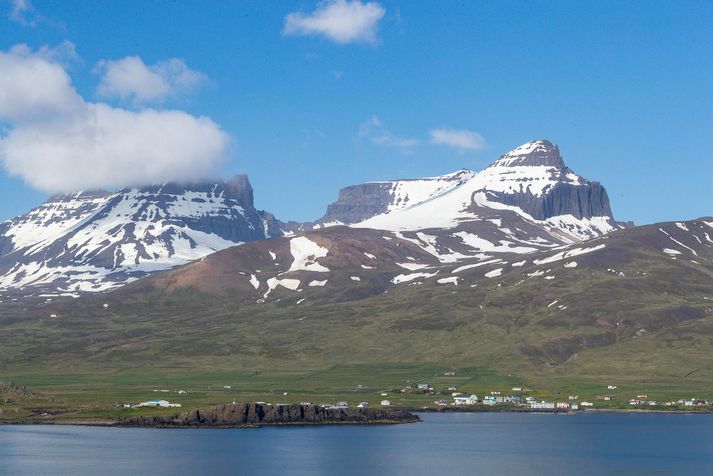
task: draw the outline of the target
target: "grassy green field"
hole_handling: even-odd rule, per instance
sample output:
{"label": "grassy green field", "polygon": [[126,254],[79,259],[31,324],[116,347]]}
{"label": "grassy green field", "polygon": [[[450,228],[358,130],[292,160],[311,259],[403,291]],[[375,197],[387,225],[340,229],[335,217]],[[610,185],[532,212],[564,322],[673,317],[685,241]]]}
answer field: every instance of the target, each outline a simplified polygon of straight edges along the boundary
{"label": "grassy green field", "polygon": [[[34,393],[31,397],[17,399],[10,403],[0,403],[0,420],[37,419],[43,420],[114,419],[141,414],[175,413],[177,409],[123,408],[123,404],[159,399],[182,404],[182,409],[201,408],[223,403],[261,401],[272,403],[295,403],[299,402],[330,403],[347,400],[351,405],[365,401],[375,407],[386,398],[395,406],[419,408],[435,406],[436,399],[452,400],[450,387],[469,395],[474,393],[481,397],[493,391],[545,399],[566,401],[569,394],[578,394],[581,400],[593,401],[598,409],[629,408],[627,400],[643,393],[651,399],[662,401],[695,398],[713,398],[713,391],[700,391],[707,386],[705,381],[626,379],[573,379],[567,376],[536,375],[523,379],[515,375],[504,375],[493,369],[483,368],[454,368],[428,364],[387,364],[376,364],[335,366],[319,370],[274,370],[154,373],[149,369],[103,373],[61,373],[46,375],[2,375],[5,379],[28,386]],[[433,395],[417,389],[418,383],[428,383],[435,390]],[[603,401],[598,397],[611,394],[613,401]],[[444,376],[446,370],[456,370],[456,376]],[[607,390],[609,384],[617,384],[618,390]],[[512,387],[521,387],[522,391],[513,391]],[[414,390],[402,392],[409,385]],[[188,394],[179,394],[178,390],[186,390]]]}

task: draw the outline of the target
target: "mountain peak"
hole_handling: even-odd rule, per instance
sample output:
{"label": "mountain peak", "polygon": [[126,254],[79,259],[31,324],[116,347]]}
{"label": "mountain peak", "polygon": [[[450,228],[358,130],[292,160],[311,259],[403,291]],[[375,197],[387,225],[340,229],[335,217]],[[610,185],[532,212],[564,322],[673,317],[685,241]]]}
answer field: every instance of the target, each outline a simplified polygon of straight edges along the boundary
{"label": "mountain peak", "polygon": [[533,140],[515,148],[503,155],[490,166],[493,167],[535,166],[545,166],[559,168],[564,168],[565,166],[558,147],[547,140]]}
{"label": "mountain peak", "polygon": [[236,197],[243,205],[252,207],[254,206],[253,197],[253,188],[246,174],[238,174],[229,179],[226,183],[226,188],[231,195]]}

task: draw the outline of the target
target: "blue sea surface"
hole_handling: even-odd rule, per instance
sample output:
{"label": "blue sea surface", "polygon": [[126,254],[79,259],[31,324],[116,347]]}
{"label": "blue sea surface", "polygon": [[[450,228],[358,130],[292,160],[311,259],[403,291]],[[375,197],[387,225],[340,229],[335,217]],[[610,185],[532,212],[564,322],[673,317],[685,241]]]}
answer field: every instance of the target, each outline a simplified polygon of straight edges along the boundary
{"label": "blue sea surface", "polygon": [[422,414],[423,423],[377,426],[302,426],[249,429],[136,429],[46,425],[24,426],[0,426],[0,475],[190,475],[197,474],[220,475],[477,475],[599,475],[603,474],[626,475],[713,474],[713,415],[695,414],[621,414],[607,413],[564,415],[514,413],[461,413],[457,414]]}

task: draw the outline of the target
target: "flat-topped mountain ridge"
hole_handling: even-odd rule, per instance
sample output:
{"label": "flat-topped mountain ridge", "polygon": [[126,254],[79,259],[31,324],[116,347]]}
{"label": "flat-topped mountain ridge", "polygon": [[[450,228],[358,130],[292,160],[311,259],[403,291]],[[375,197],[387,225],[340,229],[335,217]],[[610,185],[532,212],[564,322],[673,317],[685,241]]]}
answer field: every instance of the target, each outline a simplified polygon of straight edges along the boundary
{"label": "flat-topped mountain ridge", "polygon": [[[337,202],[328,206],[324,217],[314,223],[281,222],[270,213],[255,209],[252,186],[245,175],[226,181],[132,187],[113,192],[93,191],[54,196],[41,206],[0,225],[0,290],[49,295],[70,295],[111,290],[140,278],[200,259],[225,248],[312,229],[317,230],[336,225],[400,233],[440,261],[489,258],[488,250],[500,253],[524,253],[595,238],[622,227],[613,218],[605,188],[578,176],[566,167],[557,147],[548,141],[535,140],[513,149],[480,172],[464,170],[437,177],[368,183],[341,189]],[[384,240],[363,251],[375,255]]]}

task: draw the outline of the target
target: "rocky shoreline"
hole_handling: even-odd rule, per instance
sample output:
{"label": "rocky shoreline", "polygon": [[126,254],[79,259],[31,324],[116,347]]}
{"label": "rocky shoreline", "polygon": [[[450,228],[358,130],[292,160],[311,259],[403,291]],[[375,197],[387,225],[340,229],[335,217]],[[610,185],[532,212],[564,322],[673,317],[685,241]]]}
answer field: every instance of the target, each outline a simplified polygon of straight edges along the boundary
{"label": "rocky shoreline", "polygon": [[171,415],[161,415],[157,416],[143,415],[118,419],[94,418],[26,418],[0,420],[0,425],[68,425],[114,427],[157,428],[252,428],[264,426],[335,425],[345,424],[382,425],[420,422],[419,413],[544,413],[564,415],[573,415],[579,413],[678,414],[713,414],[713,410],[681,410],[610,408],[589,409],[576,411],[568,410],[534,410],[526,408],[500,408],[454,407],[440,408],[427,407],[353,408],[325,408],[315,405],[288,404],[270,405],[259,403],[240,403],[214,406],[206,409],[196,409]]}
{"label": "rocky shoreline", "polygon": [[132,427],[176,428],[229,428],[274,425],[313,425],[336,424],[390,424],[419,422],[420,418],[409,410],[397,408],[325,408],[311,404],[304,405],[300,404],[272,405],[257,403],[237,403],[214,406],[206,409],[195,409],[173,415],[160,416],[135,416],[116,421],[111,426]]}

